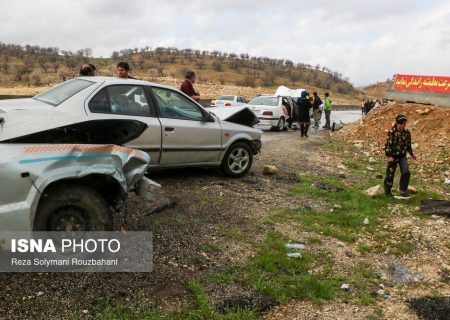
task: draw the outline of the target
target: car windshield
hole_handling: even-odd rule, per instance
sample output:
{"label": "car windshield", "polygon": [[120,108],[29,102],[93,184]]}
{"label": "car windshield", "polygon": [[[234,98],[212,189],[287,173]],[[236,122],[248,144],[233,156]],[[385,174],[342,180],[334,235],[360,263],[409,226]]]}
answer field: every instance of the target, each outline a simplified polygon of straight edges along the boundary
{"label": "car windshield", "polygon": [[258,105],[273,106],[277,106],[278,104],[278,97],[271,97],[263,96],[259,96],[257,97],[256,97],[249,102],[250,105]]}
{"label": "car windshield", "polygon": [[234,101],[234,96],[222,96],[217,99],[218,100],[223,100],[230,101]]}
{"label": "car windshield", "polygon": [[68,81],[46,91],[33,97],[33,98],[37,100],[51,105],[56,106],[63,102],[74,95],[95,83],[90,81],[79,79],[74,80]]}

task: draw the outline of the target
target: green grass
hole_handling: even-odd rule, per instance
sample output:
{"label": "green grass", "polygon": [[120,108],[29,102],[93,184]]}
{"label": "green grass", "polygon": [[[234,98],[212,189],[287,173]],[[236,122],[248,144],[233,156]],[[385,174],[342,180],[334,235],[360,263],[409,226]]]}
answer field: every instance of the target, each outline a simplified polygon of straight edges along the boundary
{"label": "green grass", "polygon": [[360,253],[364,254],[371,253],[373,250],[372,246],[365,244],[361,244],[359,245],[358,245],[357,249]]}

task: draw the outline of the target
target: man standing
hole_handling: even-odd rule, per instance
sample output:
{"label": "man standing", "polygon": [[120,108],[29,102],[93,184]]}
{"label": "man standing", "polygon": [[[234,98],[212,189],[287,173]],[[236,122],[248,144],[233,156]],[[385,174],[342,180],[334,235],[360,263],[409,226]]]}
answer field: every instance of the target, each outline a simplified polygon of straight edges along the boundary
{"label": "man standing", "polygon": [[392,189],[397,165],[399,165],[401,173],[400,182],[400,192],[402,197],[409,197],[408,189],[410,174],[407,158],[407,152],[415,161],[416,157],[413,153],[411,142],[411,134],[406,128],[407,117],[403,115],[398,115],[396,118],[396,122],[393,128],[389,131],[387,140],[385,146],[385,153],[387,157],[387,164],[386,177],[384,181],[385,194],[388,196],[392,196]]}
{"label": "man standing", "polygon": [[313,92],[313,99],[314,97],[313,104],[313,116],[315,123],[314,128],[318,129],[319,128],[320,112],[320,106],[322,103],[322,101],[318,96],[317,92]]}
{"label": "man standing", "polygon": [[325,94],[324,110],[325,112],[326,123],[324,127],[322,127],[328,130],[331,130],[330,120],[331,112],[331,108],[332,102],[329,96],[329,94],[327,91]]}
{"label": "man standing", "polygon": [[187,71],[185,77],[185,79],[182,84],[180,88],[181,91],[187,95],[192,99],[198,102],[200,99],[200,94],[196,92],[193,86],[193,85],[196,81],[196,75],[194,71]]}
{"label": "man standing", "polygon": [[129,72],[130,68],[128,63],[126,62],[119,62],[117,65],[117,74],[119,78],[120,78],[136,79],[130,76],[129,77]]}

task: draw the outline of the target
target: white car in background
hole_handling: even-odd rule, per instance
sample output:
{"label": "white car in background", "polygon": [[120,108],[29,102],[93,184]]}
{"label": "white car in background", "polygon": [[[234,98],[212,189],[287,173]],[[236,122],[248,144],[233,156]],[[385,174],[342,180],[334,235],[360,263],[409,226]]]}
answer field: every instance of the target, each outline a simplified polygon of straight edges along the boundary
{"label": "white car in background", "polygon": [[290,114],[293,109],[292,98],[273,95],[261,95],[256,97],[249,102],[247,106],[259,119],[259,125],[264,126],[269,126],[273,129],[278,131],[282,131],[287,129],[288,120],[291,118]]}
{"label": "white car in background", "polygon": [[241,96],[227,95],[225,96],[221,96],[215,100],[212,100],[210,106],[213,107],[229,107],[246,105],[248,102],[245,98]]}

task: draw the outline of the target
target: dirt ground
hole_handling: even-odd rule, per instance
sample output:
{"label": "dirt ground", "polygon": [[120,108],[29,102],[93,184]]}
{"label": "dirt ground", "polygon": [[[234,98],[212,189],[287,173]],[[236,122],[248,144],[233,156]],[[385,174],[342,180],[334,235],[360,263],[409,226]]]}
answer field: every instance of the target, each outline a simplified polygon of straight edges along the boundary
{"label": "dirt ground", "polygon": [[[291,190],[299,182],[296,173],[302,172],[320,176],[341,172],[343,160],[339,154],[330,153],[323,146],[329,140],[327,132],[310,133],[310,138],[300,138],[298,132],[266,132],[262,153],[255,159],[252,170],[246,177],[239,179],[228,179],[215,169],[184,169],[150,173],[151,178],[163,185],[158,203],[150,203],[132,195],[129,201],[126,230],[151,230],[154,234],[154,271],[150,273],[91,274],[87,273],[63,274],[42,273],[14,274],[0,274],[0,319],[51,319],[94,318],[95,309],[112,301],[118,301],[132,309],[146,303],[164,312],[181,310],[184,306],[193,304],[193,298],[187,287],[188,282],[203,279],[209,275],[222,271],[233,265],[243,263],[255,253],[246,240],[264,238],[260,223],[276,208],[292,208],[322,205],[315,200],[292,195]],[[359,263],[369,264],[374,270],[387,270],[393,266],[404,266],[422,276],[411,276],[408,280],[385,289],[390,294],[388,299],[381,299],[374,305],[353,305],[326,301],[321,304],[300,300],[291,300],[263,314],[264,319],[364,319],[379,311],[380,319],[419,319],[407,303],[411,299],[435,294],[450,295],[449,272],[449,220],[441,218],[426,219],[417,217],[417,213],[398,204],[391,207],[391,213],[382,223],[380,234],[389,232],[388,241],[401,241],[401,234],[410,233],[415,250],[398,258],[390,250],[361,254],[356,248],[362,244],[376,244],[376,240],[368,236],[358,239],[356,243],[344,243],[331,237],[315,234],[322,242],[310,248],[316,251],[327,250],[332,253],[337,271],[344,272]],[[311,234],[280,223],[274,227],[295,239],[304,239]],[[261,173],[264,165],[275,165],[280,170],[276,176],[266,176]],[[171,203],[173,207],[158,213],[147,215],[152,209],[164,203]],[[380,284],[383,277],[389,281],[390,274],[380,275]],[[215,246],[222,250],[205,250]],[[354,252],[350,257],[345,253],[349,251]]]}

